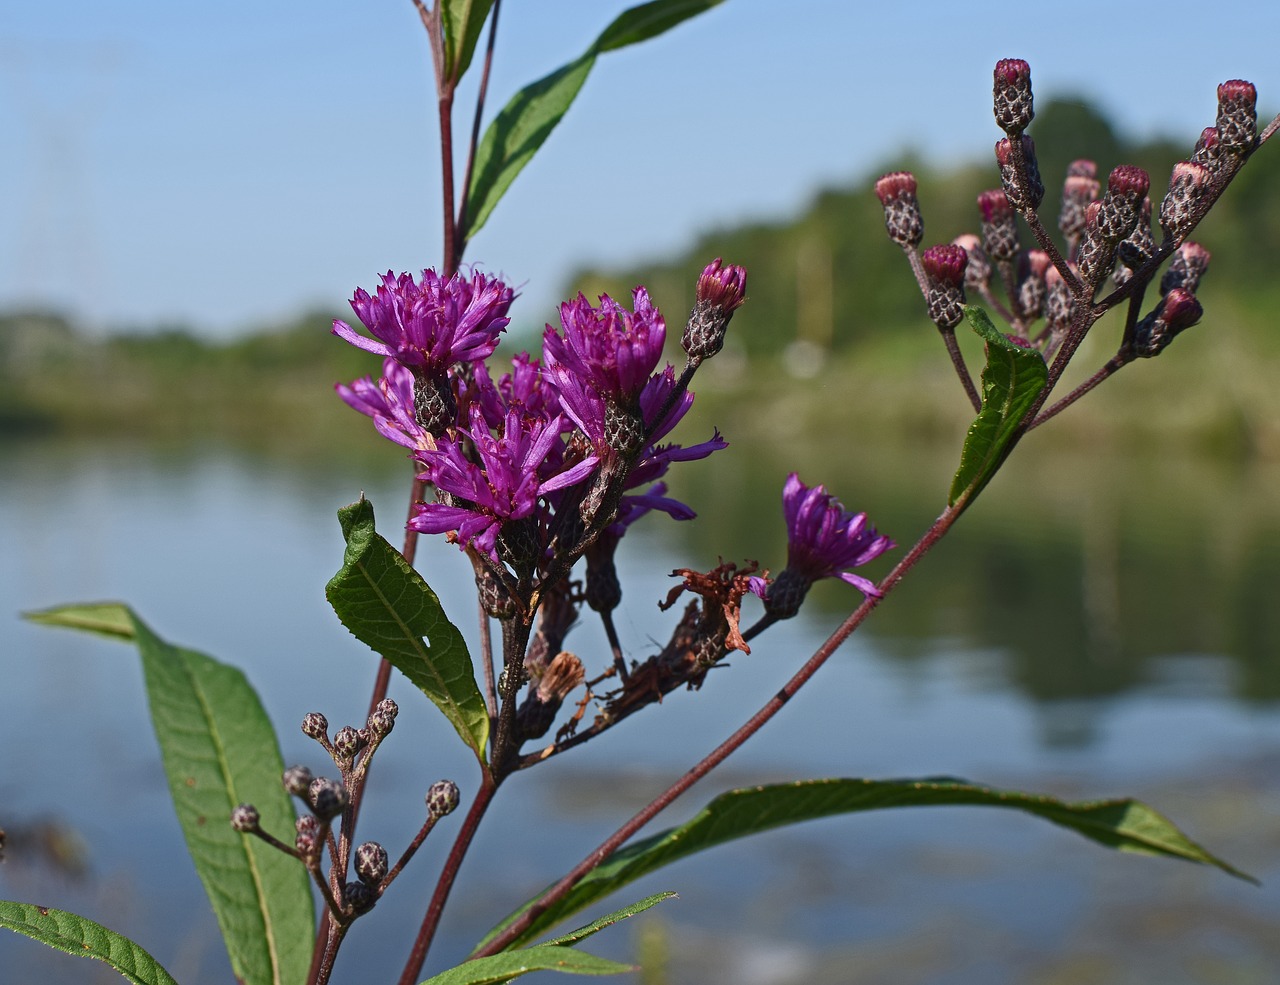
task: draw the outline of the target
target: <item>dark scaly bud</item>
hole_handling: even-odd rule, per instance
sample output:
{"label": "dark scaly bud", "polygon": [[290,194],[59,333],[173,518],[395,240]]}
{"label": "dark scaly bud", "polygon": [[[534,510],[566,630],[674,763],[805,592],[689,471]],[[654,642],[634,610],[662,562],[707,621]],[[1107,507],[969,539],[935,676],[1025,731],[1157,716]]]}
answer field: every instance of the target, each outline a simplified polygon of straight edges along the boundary
{"label": "dark scaly bud", "polygon": [[1170,177],[1169,186],[1160,208],[1160,222],[1166,236],[1175,242],[1185,236],[1193,227],[1200,205],[1211,189],[1213,176],[1212,171],[1207,165],[1194,161],[1183,161],[1175,164]]}
{"label": "dark scaly bud", "polygon": [[1056,348],[1056,344],[1065,335],[1074,312],[1074,303],[1069,286],[1058,270],[1050,265],[1045,272],[1045,281],[1046,291],[1043,312],[1050,334],[1050,348]]}
{"label": "dark scaly bud", "polygon": [[1092,159],[1076,159],[1067,166],[1066,177],[1077,177],[1096,178],[1097,174],[1097,165]]}
{"label": "dark scaly bud", "polygon": [[367,745],[367,741],[361,737],[357,729],[351,726],[345,726],[336,733],[333,738],[334,760],[341,769],[345,770],[350,768],[356,755]]}
{"label": "dark scaly bud", "polygon": [[296,834],[295,841],[295,849],[305,858],[315,857],[318,853],[320,848],[320,826],[318,820],[310,814],[299,817],[295,823]]}
{"label": "dark scaly bud", "polygon": [[1159,355],[1178,334],[1197,323],[1203,314],[1202,306],[1193,294],[1180,288],[1172,288],[1162,299],[1154,310],[1140,321],[1135,329],[1131,347],[1135,356],[1149,358]]}
{"label": "dark scaly bud", "polygon": [[1108,179],[1108,190],[1102,201],[1097,220],[1098,235],[1113,245],[1130,236],[1138,221],[1141,204],[1149,189],[1150,179],[1146,171],[1134,165],[1121,165],[1113,169]]}
{"label": "dark scaly bud", "polygon": [[1197,243],[1189,241],[1183,244],[1174,254],[1160,282],[1160,294],[1167,294],[1174,289],[1181,289],[1194,294],[1202,277],[1207,271],[1211,257],[1210,252]]}
{"label": "dark scaly bud", "polygon": [[354,915],[360,915],[372,909],[377,900],[377,896],[368,885],[359,881],[349,881],[344,888],[344,896],[346,903]]}
{"label": "dark scaly bud", "polygon": [[1201,131],[1191,157],[1192,161],[1208,167],[1211,173],[1216,175],[1220,169],[1225,150],[1216,127],[1208,127]]}
{"label": "dark scaly bud", "polygon": [[965,250],[968,258],[965,270],[965,289],[980,293],[985,286],[989,284],[992,273],[991,263],[981,245],[979,238],[973,234],[963,234],[953,239],[953,244]]}
{"label": "dark scaly bud", "polygon": [[[539,526],[535,515],[505,521],[500,527],[496,546],[501,559],[519,574],[532,571],[542,551]],[[606,408],[606,429],[609,416]],[[605,407],[611,407],[613,402],[608,402]]]}
{"label": "dark scaly bud", "polygon": [[309,788],[309,802],[317,818],[322,821],[330,820],[342,811],[348,803],[348,792],[343,785],[334,780],[322,777],[314,780]]}
{"label": "dark scaly bud", "polygon": [[615,564],[615,551],[621,539],[615,525],[605,528],[595,542],[588,547],[585,553],[587,573],[585,591],[585,599],[590,607],[597,612],[611,612],[621,603],[622,591]]}
{"label": "dark scaly bud", "polygon": [[977,200],[982,219],[982,246],[988,257],[998,261],[1013,261],[1019,252],[1018,234],[1014,212],[1003,189],[993,189],[980,193]]}
{"label": "dark scaly bud", "polygon": [[[1069,172],[1064,182],[1058,225],[1066,241],[1069,255],[1077,251],[1085,229],[1085,211],[1091,203],[1097,200],[1100,190],[1100,183],[1091,175],[1073,174]],[[1090,164],[1094,163],[1078,161],[1074,164]]]}
{"label": "dark scaly bud", "polygon": [[425,799],[428,812],[432,818],[440,818],[453,812],[458,805],[460,798],[460,793],[456,784],[450,780],[442,780],[435,783],[429,788]]}
{"label": "dark scaly bud", "polygon": [[1218,108],[1215,126],[1222,148],[1226,153],[1238,156],[1248,153],[1255,145],[1257,139],[1256,86],[1244,80],[1231,80],[1218,85]]}
{"label": "dark scaly bud", "polygon": [[259,829],[260,816],[258,810],[251,804],[241,804],[231,811],[230,822],[233,829],[238,832],[244,834],[256,833]]}
{"label": "dark scaly bud", "polygon": [[1011,205],[1017,208],[1029,207],[1035,210],[1043,200],[1045,191],[1039,170],[1033,142],[1030,137],[1024,135],[1020,138],[1025,168],[1026,180],[1025,196],[1017,178],[1014,150],[1010,138],[1004,138],[996,143],[995,150],[1002,186]]}
{"label": "dark scaly bud", "polygon": [[304,734],[326,745],[328,744],[328,737],[327,733],[328,725],[327,718],[319,712],[311,712],[304,716],[301,727]]}
{"label": "dark scaly bud", "polygon": [[917,247],[923,238],[924,224],[916,194],[917,184],[913,174],[905,171],[887,173],[875,182],[875,192],[884,209],[886,230],[891,240],[905,249]]}
{"label": "dark scaly bud", "polygon": [[682,347],[692,361],[698,362],[713,356],[721,350],[732,313],[745,302],[746,270],[738,265],[722,265],[722,258],[717,258],[704,268],[698,280],[695,303],[682,336]]}
{"label": "dark scaly bud", "polygon": [[435,437],[443,435],[448,428],[457,422],[457,405],[450,380],[447,375],[433,373],[428,375],[415,375],[413,389],[416,421],[425,431]]}
{"label": "dark scaly bud", "polygon": [[1098,231],[1098,218],[1103,206],[1102,201],[1095,201],[1086,208],[1086,223],[1085,232],[1077,254],[1077,263],[1080,275],[1092,293],[1113,268],[1115,255],[1115,243],[1110,241]]}
{"label": "dark scaly bud", "polygon": [[390,698],[381,701],[367,719],[366,728],[371,740],[380,740],[392,731],[398,712],[398,705]]}
{"label": "dark scaly bud", "polygon": [[561,651],[548,665],[517,711],[517,720],[523,739],[534,739],[545,735],[553,722],[567,696],[585,680],[585,673],[581,660],[575,655],[567,651]]}
{"label": "dark scaly bud", "polygon": [[1046,251],[1032,250],[1020,257],[1019,266],[1018,307],[1021,317],[1031,322],[1041,316],[1046,298],[1047,290],[1045,276],[1052,263]]}
{"label": "dark scaly bud", "polygon": [[479,600],[486,614],[490,617],[505,621],[515,616],[517,608],[507,589],[500,579],[488,567],[477,567],[475,578]]}
{"label": "dark scaly bud", "polygon": [[1132,233],[1117,246],[1116,254],[1120,264],[1113,273],[1113,279],[1117,286],[1123,286],[1131,278],[1133,273],[1149,261],[1155,254],[1156,246],[1151,230],[1151,221],[1152,206],[1149,198],[1144,198],[1139,213],[1139,220]]}
{"label": "dark scaly bud", "polygon": [[1033,100],[1030,79],[1030,67],[1026,61],[1019,59],[1002,59],[996,63],[994,71],[993,100],[996,123],[1010,136],[1017,136],[1028,126],[1034,117]]}
{"label": "dark scaly bud", "polygon": [[355,853],[355,870],[360,881],[371,887],[376,887],[386,876],[389,866],[388,852],[377,842],[369,841],[358,846]]}
{"label": "dark scaly bud", "polygon": [[965,301],[964,285],[968,257],[964,249],[953,244],[932,246],[924,252],[921,259],[927,278],[928,288],[926,299],[929,316],[941,330],[952,330],[964,317],[963,308]]}
{"label": "dark scaly bud", "polygon": [[314,778],[308,767],[296,765],[285,770],[282,775],[283,788],[292,796],[305,797]]}

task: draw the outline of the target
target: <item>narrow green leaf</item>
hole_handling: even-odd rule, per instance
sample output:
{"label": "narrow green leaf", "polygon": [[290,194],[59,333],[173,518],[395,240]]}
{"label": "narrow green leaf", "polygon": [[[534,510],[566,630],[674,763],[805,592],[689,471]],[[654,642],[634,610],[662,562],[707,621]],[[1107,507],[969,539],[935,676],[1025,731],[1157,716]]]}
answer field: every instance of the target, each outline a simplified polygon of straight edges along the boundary
{"label": "narrow green leaf", "polygon": [[579,942],[612,925],[646,910],[659,903],[678,896],[673,892],[667,891],[652,895],[597,919],[588,924],[569,933],[543,943],[547,946],[574,946]]}
{"label": "narrow green leaf", "polygon": [[422,985],[486,985],[508,981],[534,971],[556,971],[571,974],[600,976],[636,971],[635,967],[599,957],[568,947],[542,945],[517,951],[510,951],[466,962],[426,980]]}
{"label": "narrow green leaf", "polygon": [[466,72],[471,62],[478,41],[494,0],[442,0],[439,7],[444,30],[445,76],[456,83]]}
{"label": "narrow green leaf", "polygon": [[594,52],[603,53],[652,39],[683,22],[720,4],[724,0],[654,0],[623,11],[602,33],[593,46]]}
{"label": "narrow green leaf", "polygon": [[981,306],[967,305],[964,310],[974,330],[986,342],[987,362],[981,376],[983,406],[967,433],[958,470],[952,484],[949,501],[953,506],[963,497],[967,503],[978,494],[1002,463],[1010,448],[1011,440],[1047,381],[1047,366],[1038,350],[1021,347],[1013,343],[997,329]]}
{"label": "narrow green leaf", "polygon": [[[1070,803],[1046,796],[984,787],[949,778],[919,780],[823,779],[742,789],[721,794],[689,822],[620,849],[584,877],[565,898],[537,918],[512,946],[526,942],[594,901],[663,866],[719,844],[781,826],[828,816],[889,808],[968,805],[1018,809],[1070,829],[1098,843],[1122,851],[1165,856],[1211,865],[1241,879],[1256,881],[1191,841],[1162,815],[1143,803],[1129,799]],[[527,903],[490,932],[480,946],[492,939],[529,907]]]}
{"label": "narrow green leaf", "polygon": [[51,947],[69,954],[103,961],[135,985],[178,985],[175,981],[151,955],[137,944],[91,920],[62,910],[11,901],[0,901],[0,926],[23,934]]}
{"label": "narrow green leaf", "polygon": [[342,568],[326,585],[326,596],[339,618],[351,633],[391,663],[438,706],[479,759],[483,760],[490,720],[475,679],[473,665],[461,633],[447,618],[434,592],[404,557],[376,532],[372,505],[364,499],[339,510],[338,516],[347,545]]}
{"label": "narrow green leaf", "polygon": [[624,11],[609,25],[583,55],[518,92],[488,126],[478,148],[471,182],[466,196],[467,233],[470,237],[482,227],[513,181],[558,124],[581,89],[599,54],[647,40],[714,6],[723,0],[655,0]]}
{"label": "narrow green leaf", "polygon": [[249,985],[293,985],[307,976],[315,930],[314,904],[306,872],[296,860],[254,838],[235,833],[228,824],[231,811],[241,802],[257,806],[263,829],[284,837],[293,829],[296,814],[280,782],[283,766],[275,733],[255,691],[242,672],[195,651],[175,647],[156,636],[138,616],[123,605],[112,613],[107,606],[71,607],[53,611],[69,614],[62,625],[86,628],[78,613],[91,607],[101,625],[129,625],[141,656],[151,714],[173,802],[189,850],[217,918],[236,976]]}
{"label": "narrow green leaf", "polygon": [[134,636],[133,623],[128,609],[120,603],[106,602],[60,606],[45,610],[23,613],[24,618],[40,624],[76,629],[119,639],[132,640]]}

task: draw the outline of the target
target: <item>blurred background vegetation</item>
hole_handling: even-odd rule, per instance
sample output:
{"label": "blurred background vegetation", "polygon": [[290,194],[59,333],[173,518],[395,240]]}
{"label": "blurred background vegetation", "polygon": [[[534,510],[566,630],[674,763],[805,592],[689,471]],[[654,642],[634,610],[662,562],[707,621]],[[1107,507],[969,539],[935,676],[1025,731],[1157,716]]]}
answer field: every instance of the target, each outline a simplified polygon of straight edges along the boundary
{"label": "blurred background vegetation", "polygon": [[[844,186],[820,190],[803,213],[789,220],[705,231],[682,255],[624,269],[579,269],[564,290],[629,298],[631,287],[645,283],[668,318],[672,360],[699,271],[715,255],[749,270],[749,302],[735,317],[726,350],[699,375],[700,411],[743,439],[781,439],[812,427],[950,440],[967,422],[963,401],[902,257],[883,233],[882,212],[870,188],[880,170],[907,168],[917,171],[929,245],[978,228],[975,196],[997,182],[993,166],[962,163],[942,169],[922,165],[907,154]],[[54,311],[11,311],[0,316],[0,432],[124,433],[172,437],[207,434],[260,444],[340,444],[365,438],[366,428],[319,384],[377,372],[377,361],[329,336],[330,320],[347,312],[307,312],[288,324],[251,327],[233,341],[213,341],[181,326],[149,326],[89,336]],[[1270,381],[1280,348],[1271,313],[1280,309],[1280,283],[1273,266],[1280,249],[1280,155],[1264,151],[1252,160],[1196,235],[1214,257],[1199,294],[1207,312],[1201,326],[1181,338],[1159,364],[1137,363],[1048,429],[1054,442],[1091,445],[1100,440],[1125,446],[1187,441],[1214,454],[1280,456],[1280,399]],[[1103,175],[1117,163],[1138,163],[1152,174],[1152,200],[1159,203],[1172,163],[1189,155],[1189,141],[1129,142],[1087,103],[1066,98],[1043,105],[1032,127],[1047,187],[1057,189],[1070,159],[1093,157]],[[1077,362],[1083,376],[1111,355],[1120,328],[1103,323]],[[537,333],[556,313],[521,311],[518,304],[512,332],[516,345],[537,348]],[[982,355],[975,341],[963,340],[975,373]],[[1052,191],[1042,211],[1051,225],[1057,206]],[[805,386],[774,387],[780,376],[806,380]]]}

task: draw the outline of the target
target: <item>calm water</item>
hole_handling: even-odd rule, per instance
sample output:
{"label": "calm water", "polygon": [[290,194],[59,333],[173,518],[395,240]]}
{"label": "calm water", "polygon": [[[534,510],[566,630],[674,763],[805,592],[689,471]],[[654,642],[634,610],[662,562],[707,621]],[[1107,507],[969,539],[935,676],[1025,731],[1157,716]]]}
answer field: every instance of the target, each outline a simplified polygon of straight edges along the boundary
{"label": "calm water", "polygon": [[[1280,475],[1267,466],[1036,456],[1032,448],[846,650],[717,778],[676,806],[666,824],[690,815],[720,788],[795,777],[948,775],[1084,798],[1137,793],[1179,820],[1192,835],[1268,883],[1258,890],[1203,868],[1113,854],[1024,816],[969,809],[898,812],[819,822],[717,850],[628,889],[628,899],[671,887],[682,898],[596,939],[600,950],[622,958],[642,945],[667,948],[669,982],[1240,982],[1274,981],[1280,968],[1280,822]],[[127,599],[161,635],[244,667],[281,732],[285,761],[323,765],[295,725],[308,710],[323,710],[335,726],[362,718],[375,663],[334,619],[322,596],[343,549],[334,511],[365,491],[394,542],[406,485],[387,463],[345,467],[229,448],[26,443],[0,446],[0,714],[9,750],[0,773],[0,821],[12,837],[0,895],[78,911],[137,938],[185,985],[231,980],[214,924],[173,818],[147,717],[138,661],[127,646],[22,624],[15,613],[70,600]],[[593,744],[510,782],[471,853],[432,967],[461,956],[492,923],[577,858],[766,699],[838,621],[851,593],[829,585],[805,616],[775,630],[695,693],[678,693]],[[783,561],[778,494],[789,463],[779,450],[704,464],[682,489],[709,523],[653,528],[625,546],[623,642],[640,658],[671,624],[656,608],[675,566],[711,567],[719,554]],[[442,775],[473,788],[471,769],[428,703],[396,682],[402,715],[375,773],[361,832],[396,853],[417,827],[423,790]],[[924,528],[939,504],[920,490],[944,488],[951,462],[917,459],[909,445],[881,450],[874,473],[843,457],[801,469],[807,481],[824,481],[903,543]],[[382,981],[397,972],[448,835],[431,844],[344,949],[340,980]],[[0,983],[119,981],[114,972],[0,935]],[[425,544],[420,566],[462,628],[471,633],[470,568],[453,548]],[[590,663],[604,651],[602,635],[584,625],[570,643]],[[786,452],[820,460],[801,445]]]}

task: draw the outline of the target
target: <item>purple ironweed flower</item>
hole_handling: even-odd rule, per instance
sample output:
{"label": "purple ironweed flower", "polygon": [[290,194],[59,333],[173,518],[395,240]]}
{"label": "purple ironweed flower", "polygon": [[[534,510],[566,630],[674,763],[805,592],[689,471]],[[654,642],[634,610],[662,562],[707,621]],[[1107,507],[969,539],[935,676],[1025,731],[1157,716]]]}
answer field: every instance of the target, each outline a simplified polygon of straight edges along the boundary
{"label": "purple ironweed flower", "polygon": [[379,433],[393,442],[416,451],[433,447],[433,440],[417,421],[414,408],[414,382],[412,372],[392,358],[387,356],[383,365],[383,376],[376,383],[369,377],[360,378],[348,385],[336,384],[335,389],[341,399],[354,409],[370,417]]}
{"label": "purple ironweed flower", "polygon": [[549,324],[544,333],[544,362],[560,390],[566,411],[573,417],[575,396],[585,387],[592,389],[599,396],[620,406],[628,406],[638,398],[660,359],[665,339],[665,320],[651,301],[646,289],[642,285],[633,291],[634,313],[629,312],[606,294],[600,296],[600,307],[593,307],[581,293],[560,307],[563,337]]}
{"label": "purple ironweed flower", "polygon": [[811,488],[804,485],[796,473],[791,473],[784,486],[783,505],[788,537],[788,557],[786,569],[770,584],[758,576],[752,579],[751,590],[765,601],[766,612],[780,619],[794,616],[813,582],[826,577],[837,577],[859,589],[867,597],[877,598],[881,595],[873,582],[848,570],[874,560],[895,544],[869,525],[865,513],[851,514],[821,485]]}
{"label": "purple ironweed flower", "polygon": [[[451,500],[464,502],[466,506],[442,502],[418,504],[408,526],[423,533],[456,532],[460,547],[472,546],[497,562],[496,541],[504,523],[533,516],[541,496],[579,482],[598,465],[593,455],[560,472],[547,464],[553,460],[549,453],[560,440],[562,421],[559,417],[526,419],[514,408],[508,411],[501,436],[493,436],[479,406],[472,405],[470,429],[460,429],[457,439],[440,438],[436,448],[418,453],[425,477]],[[462,438],[470,439],[480,463],[468,459]]]}
{"label": "purple ironweed flower", "polygon": [[[502,428],[509,409],[516,408],[525,416],[552,418],[562,413],[558,393],[537,359],[522,351],[511,359],[512,370],[494,382],[485,364],[477,362],[473,366],[472,381],[459,379],[459,403],[464,408],[474,403],[479,405],[490,427],[497,430]],[[566,418],[565,427],[572,428],[572,421]]]}
{"label": "purple ironweed flower", "polygon": [[432,269],[423,270],[420,283],[406,272],[396,277],[388,270],[374,295],[358,288],[350,302],[361,323],[376,337],[376,341],[359,334],[344,321],[334,320],[333,333],[359,348],[392,358],[427,375],[442,375],[452,363],[485,359],[495,350],[498,336],[510,321],[506,316],[515,293],[500,280],[474,271],[469,281],[460,272],[445,280]]}

